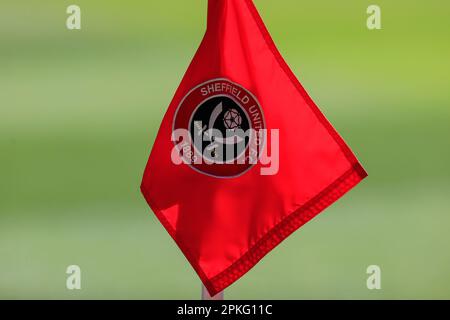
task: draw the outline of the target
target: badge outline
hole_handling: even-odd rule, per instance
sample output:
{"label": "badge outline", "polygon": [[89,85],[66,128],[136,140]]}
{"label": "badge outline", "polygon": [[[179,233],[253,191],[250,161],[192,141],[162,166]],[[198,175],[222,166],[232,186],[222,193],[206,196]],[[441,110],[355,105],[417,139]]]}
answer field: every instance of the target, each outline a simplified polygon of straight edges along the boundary
{"label": "badge outline", "polygon": [[[203,86],[212,82],[221,81],[225,81],[230,83],[242,89],[253,98],[255,102],[256,102],[260,112],[263,129],[267,129],[264,112],[259,101],[256,97],[251,91],[239,84],[227,78],[221,77],[223,78],[214,78],[201,83],[189,90],[183,97],[180,101],[174,113],[172,120],[172,129],[171,138],[175,129],[175,123],[179,112],[181,107],[184,103],[187,98],[196,90]],[[260,152],[256,161],[243,171],[235,175],[231,176],[226,176],[216,175],[206,172],[200,170],[194,166],[190,163],[185,163],[192,169],[198,173],[211,177],[221,179],[231,179],[239,177],[243,175],[253,168],[257,163],[260,158],[262,151],[266,148],[267,140],[267,133],[265,137],[259,148]],[[198,104],[192,113],[189,117],[190,118],[200,104]],[[203,103],[210,98],[206,98],[202,103]],[[176,147],[176,144],[173,140],[172,142]],[[228,98],[233,98],[232,96],[228,96]],[[186,129],[190,132],[190,128]],[[244,109],[245,113],[247,111]],[[191,143],[192,146],[192,140]]]}

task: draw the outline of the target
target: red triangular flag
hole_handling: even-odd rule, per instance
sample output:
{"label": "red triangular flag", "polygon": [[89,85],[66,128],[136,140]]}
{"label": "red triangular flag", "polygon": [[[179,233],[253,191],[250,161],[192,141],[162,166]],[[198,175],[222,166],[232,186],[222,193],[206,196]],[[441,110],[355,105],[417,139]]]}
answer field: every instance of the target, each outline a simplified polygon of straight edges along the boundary
{"label": "red triangular flag", "polygon": [[310,98],[280,55],[251,0],[209,0],[208,24],[206,34],[173,99],[163,120],[146,167],[141,187],[142,192],[153,211],[183,252],[212,296],[221,291],[242,276],[270,251],[293,232],[339,198],[367,175],[349,148]]}

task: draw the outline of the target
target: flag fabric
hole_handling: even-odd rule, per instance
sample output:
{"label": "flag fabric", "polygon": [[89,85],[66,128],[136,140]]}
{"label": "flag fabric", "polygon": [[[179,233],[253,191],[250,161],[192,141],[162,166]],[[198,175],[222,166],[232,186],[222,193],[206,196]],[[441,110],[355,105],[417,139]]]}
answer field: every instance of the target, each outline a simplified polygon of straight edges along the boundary
{"label": "flag fabric", "polygon": [[152,210],[182,251],[212,296],[234,283],[283,240],[334,202],[368,175],[350,149],[314,103],[281,56],[251,0],[209,0],[207,31],[163,119],[144,172],[141,190]]}

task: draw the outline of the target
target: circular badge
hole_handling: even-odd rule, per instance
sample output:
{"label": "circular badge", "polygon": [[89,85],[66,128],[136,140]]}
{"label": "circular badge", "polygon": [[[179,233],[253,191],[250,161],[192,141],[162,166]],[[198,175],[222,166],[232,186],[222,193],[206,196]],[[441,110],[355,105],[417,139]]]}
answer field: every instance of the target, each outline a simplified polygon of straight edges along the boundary
{"label": "circular badge", "polygon": [[216,177],[230,178],[240,176],[251,168],[258,160],[265,144],[265,125],[263,113],[259,103],[253,94],[243,87],[226,79],[215,79],[206,82],[194,88],[183,98],[174,116],[173,125],[174,132],[184,131],[183,138],[177,138],[174,142],[183,161],[195,170],[201,173]]}

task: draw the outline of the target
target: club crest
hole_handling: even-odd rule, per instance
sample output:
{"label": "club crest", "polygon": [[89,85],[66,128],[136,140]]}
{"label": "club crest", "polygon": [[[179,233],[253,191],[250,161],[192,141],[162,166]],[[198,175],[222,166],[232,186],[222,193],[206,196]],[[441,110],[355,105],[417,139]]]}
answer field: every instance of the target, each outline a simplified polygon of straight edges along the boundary
{"label": "club crest", "polygon": [[174,141],[184,162],[199,172],[216,177],[233,177],[240,176],[251,168],[257,161],[265,144],[265,125],[263,113],[259,103],[253,94],[241,86],[226,79],[215,79],[206,82],[192,89],[182,100],[176,111],[173,122],[173,133],[185,132],[185,134],[176,134]]}

